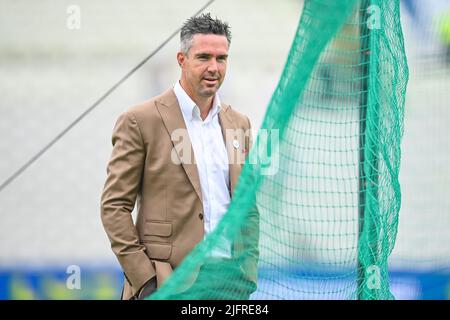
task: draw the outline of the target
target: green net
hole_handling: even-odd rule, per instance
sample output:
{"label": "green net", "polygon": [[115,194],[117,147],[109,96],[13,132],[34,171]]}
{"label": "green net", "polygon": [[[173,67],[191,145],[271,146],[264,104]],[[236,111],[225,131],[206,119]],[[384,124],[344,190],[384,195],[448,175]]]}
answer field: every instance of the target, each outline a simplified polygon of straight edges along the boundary
{"label": "green net", "polygon": [[[307,0],[305,4],[292,46],[283,72],[267,109],[265,117],[245,164],[228,211],[216,229],[189,254],[151,298],[158,299],[388,299],[393,297],[389,288],[387,260],[395,244],[400,198],[398,179],[405,93],[408,74],[399,15],[399,1],[363,0]],[[232,243],[232,258],[219,258],[213,253],[222,250],[227,243]]]}

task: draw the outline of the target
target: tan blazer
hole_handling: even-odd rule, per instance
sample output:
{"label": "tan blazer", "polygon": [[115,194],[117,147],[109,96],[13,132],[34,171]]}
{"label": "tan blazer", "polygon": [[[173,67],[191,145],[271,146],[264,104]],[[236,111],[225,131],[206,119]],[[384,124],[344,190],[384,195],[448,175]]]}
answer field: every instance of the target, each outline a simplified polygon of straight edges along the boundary
{"label": "tan blazer", "polygon": [[[157,275],[158,288],[184,258],[204,237],[204,228],[202,199],[199,176],[192,149],[192,161],[180,164],[173,160],[173,151],[180,159],[186,156],[183,152],[174,147],[177,142],[172,140],[174,129],[186,129],[181,110],[173,89],[169,89],[161,95],[131,108],[119,117],[113,131],[112,139],[113,149],[107,169],[107,177],[101,199],[101,218],[113,250],[125,274],[124,288],[122,298],[130,300],[150,278]],[[231,194],[235,187],[246,155],[251,145],[251,137],[231,134],[229,129],[250,130],[250,123],[248,118],[223,103],[219,118],[228,154],[231,161],[229,169]],[[131,214],[137,200],[137,219],[134,225]],[[233,139],[241,142],[237,149]]]}

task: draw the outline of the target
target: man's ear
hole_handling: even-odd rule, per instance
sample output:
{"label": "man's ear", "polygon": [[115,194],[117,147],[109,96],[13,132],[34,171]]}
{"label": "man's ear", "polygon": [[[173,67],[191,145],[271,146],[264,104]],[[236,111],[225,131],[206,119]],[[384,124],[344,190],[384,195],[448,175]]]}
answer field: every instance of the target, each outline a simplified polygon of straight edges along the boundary
{"label": "man's ear", "polygon": [[183,67],[185,60],[186,57],[184,53],[182,52],[178,52],[177,55],[177,60],[180,67]]}

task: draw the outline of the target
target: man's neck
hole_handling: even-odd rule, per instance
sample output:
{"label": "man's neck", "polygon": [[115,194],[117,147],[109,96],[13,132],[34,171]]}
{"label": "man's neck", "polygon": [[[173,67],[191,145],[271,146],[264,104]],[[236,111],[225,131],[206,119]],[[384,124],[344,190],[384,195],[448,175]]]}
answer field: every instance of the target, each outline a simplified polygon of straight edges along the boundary
{"label": "man's neck", "polygon": [[208,97],[210,98],[199,99],[202,101],[197,101],[193,99],[197,106],[199,107],[200,111],[200,116],[202,120],[205,120],[208,115],[210,110],[211,110],[214,97]]}
{"label": "man's neck", "polygon": [[199,108],[200,110],[200,116],[202,120],[205,120],[208,115],[211,108],[214,100],[214,96],[208,97],[201,97],[194,94],[193,94],[191,90],[189,90],[187,85],[183,84],[183,80],[180,80],[180,84],[183,89],[186,93],[195,103]]}

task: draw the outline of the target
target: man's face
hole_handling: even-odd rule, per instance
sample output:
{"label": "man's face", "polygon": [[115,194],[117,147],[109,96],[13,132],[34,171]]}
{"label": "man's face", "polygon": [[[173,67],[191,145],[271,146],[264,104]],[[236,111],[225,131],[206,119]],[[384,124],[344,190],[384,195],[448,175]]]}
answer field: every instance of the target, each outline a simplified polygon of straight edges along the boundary
{"label": "man's face", "polygon": [[228,45],[227,38],[221,35],[207,34],[197,34],[193,36],[192,45],[186,56],[183,52],[178,52],[177,59],[182,69],[182,84],[188,88],[185,88],[186,92],[195,98],[205,98],[214,96],[221,85],[224,79],[226,72],[228,52]]}

